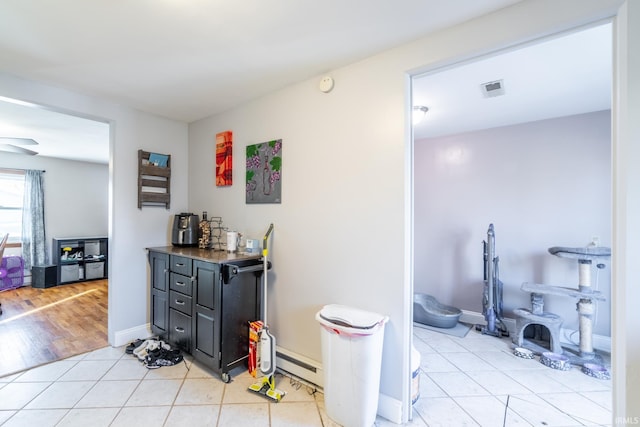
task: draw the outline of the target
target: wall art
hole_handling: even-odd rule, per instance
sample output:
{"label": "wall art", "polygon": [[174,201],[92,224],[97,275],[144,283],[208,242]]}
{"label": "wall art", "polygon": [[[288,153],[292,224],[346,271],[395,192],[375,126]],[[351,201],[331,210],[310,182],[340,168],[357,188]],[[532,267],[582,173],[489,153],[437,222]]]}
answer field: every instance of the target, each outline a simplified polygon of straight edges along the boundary
{"label": "wall art", "polygon": [[246,204],[273,203],[281,203],[282,155],[282,139],[246,146]]}
{"label": "wall art", "polygon": [[232,131],[227,131],[216,134],[216,186],[228,186],[232,185]]}

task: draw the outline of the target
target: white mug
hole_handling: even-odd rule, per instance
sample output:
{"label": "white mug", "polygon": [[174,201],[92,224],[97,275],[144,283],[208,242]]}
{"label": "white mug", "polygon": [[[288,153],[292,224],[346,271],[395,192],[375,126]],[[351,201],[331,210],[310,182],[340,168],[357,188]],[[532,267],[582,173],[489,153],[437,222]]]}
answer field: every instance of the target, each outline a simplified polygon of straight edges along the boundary
{"label": "white mug", "polygon": [[228,231],[227,234],[227,252],[231,253],[235,253],[237,251],[240,239],[240,233],[239,233],[235,231]]}

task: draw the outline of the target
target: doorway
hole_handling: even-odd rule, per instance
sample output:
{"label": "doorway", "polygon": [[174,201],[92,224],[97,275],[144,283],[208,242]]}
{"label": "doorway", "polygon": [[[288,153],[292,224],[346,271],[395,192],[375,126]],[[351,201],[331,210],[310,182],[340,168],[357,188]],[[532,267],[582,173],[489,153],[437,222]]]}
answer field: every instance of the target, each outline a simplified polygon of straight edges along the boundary
{"label": "doorway", "polygon": [[[496,232],[496,254],[500,259],[500,277],[504,285],[504,314],[506,323],[513,326],[513,309],[530,306],[529,293],[520,290],[523,282],[546,283],[575,287],[578,267],[551,255],[547,249],[553,246],[585,246],[591,243],[611,247],[611,134],[612,24],[606,23],[583,28],[530,44],[435,70],[412,78],[412,105],[428,107],[422,122],[414,124],[413,159],[413,243],[413,292],[433,295],[440,303],[463,309],[461,321],[472,325],[483,324],[483,242],[490,224],[494,224]],[[564,317],[563,340],[568,346],[577,343],[578,320],[574,300],[546,297],[546,309]],[[593,334],[597,349],[606,353],[611,351],[611,303],[597,303]],[[611,293],[611,262],[607,259],[605,268],[598,272],[596,289],[606,295]],[[447,380],[445,376],[426,373],[429,384]],[[589,45],[589,59],[573,56]],[[443,351],[442,360],[455,365]],[[414,340],[419,346],[422,340],[414,332]]]}
{"label": "doorway", "polygon": [[[109,237],[109,181],[110,123],[91,117],[79,116],[72,112],[56,110],[18,100],[0,97],[0,109],[2,116],[0,127],[1,134],[34,139],[38,143],[28,146],[36,155],[0,153],[0,168],[44,170],[45,216],[47,263],[53,265],[55,256],[51,242],[54,238]],[[5,342],[12,342],[13,347],[6,345],[1,348],[2,375],[78,354],[107,345],[108,279],[73,283],[39,289],[32,288],[30,271],[25,271],[25,286],[1,293],[0,300],[3,304],[4,312],[0,319],[0,334]],[[17,247],[6,255],[20,255],[21,249]]]}

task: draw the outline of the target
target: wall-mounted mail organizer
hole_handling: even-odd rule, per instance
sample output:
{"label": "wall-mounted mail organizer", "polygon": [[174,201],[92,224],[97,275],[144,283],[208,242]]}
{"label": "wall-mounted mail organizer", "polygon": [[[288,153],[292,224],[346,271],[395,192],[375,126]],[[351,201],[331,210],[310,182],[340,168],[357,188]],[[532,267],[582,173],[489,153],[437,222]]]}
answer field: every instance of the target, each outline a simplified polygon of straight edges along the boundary
{"label": "wall-mounted mail organizer", "polygon": [[138,150],[138,208],[140,209],[144,206],[163,206],[168,210],[170,206],[171,155],[168,155]]}

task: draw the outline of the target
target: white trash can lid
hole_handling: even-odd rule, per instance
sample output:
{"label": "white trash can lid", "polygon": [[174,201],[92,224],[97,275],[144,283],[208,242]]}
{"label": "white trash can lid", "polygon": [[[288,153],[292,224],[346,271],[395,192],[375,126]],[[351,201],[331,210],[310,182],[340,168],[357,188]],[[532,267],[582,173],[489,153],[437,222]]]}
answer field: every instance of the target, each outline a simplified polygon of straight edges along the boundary
{"label": "white trash can lid", "polygon": [[330,304],[323,307],[316,315],[316,319],[324,326],[329,328],[334,331],[338,330],[346,332],[358,332],[358,335],[369,335],[374,333],[378,328],[386,323],[389,317],[380,314],[338,304]]}

